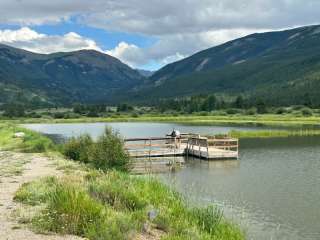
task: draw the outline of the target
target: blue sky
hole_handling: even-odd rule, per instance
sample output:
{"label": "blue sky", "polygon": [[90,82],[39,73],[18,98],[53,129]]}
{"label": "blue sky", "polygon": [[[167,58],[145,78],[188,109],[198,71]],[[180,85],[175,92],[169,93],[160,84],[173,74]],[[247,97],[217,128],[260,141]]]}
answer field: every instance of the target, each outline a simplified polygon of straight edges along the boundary
{"label": "blue sky", "polygon": [[202,50],[248,34],[289,28],[319,23],[320,0],[314,0],[245,0],[151,0],[84,0],[69,1],[65,0],[46,1],[39,0],[0,0],[0,43],[5,44],[35,52],[48,53],[59,51],[72,51],[82,49],[94,49],[116,57],[133,68],[156,70],[169,63],[182,59]]}
{"label": "blue sky", "polygon": [[[64,35],[71,32],[74,32],[86,38],[92,39],[96,42],[98,46],[104,50],[113,49],[121,42],[125,41],[130,44],[134,44],[140,48],[147,48],[152,46],[157,41],[155,37],[149,36],[145,36],[141,34],[128,33],[115,31],[109,31],[104,29],[88,26],[77,22],[70,19],[70,20],[56,24],[51,24],[35,25],[27,28],[29,28],[39,33],[49,35]],[[162,65],[154,61],[149,61],[148,63],[136,67],[143,69],[150,70],[154,70],[159,69]],[[22,25],[8,24],[0,24],[0,30],[17,30],[21,29]]]}

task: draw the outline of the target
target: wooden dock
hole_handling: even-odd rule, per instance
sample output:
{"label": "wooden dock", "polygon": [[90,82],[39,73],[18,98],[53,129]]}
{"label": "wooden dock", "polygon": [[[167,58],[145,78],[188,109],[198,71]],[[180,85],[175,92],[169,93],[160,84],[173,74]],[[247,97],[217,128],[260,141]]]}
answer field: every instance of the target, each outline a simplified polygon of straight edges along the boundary
{"label": "wooden dock", "polygon": [[169,136],[165,137],[135,138],[125,139],[125,147],[132,159],[131,166],[131,172],[138,174],[167,172],[178,168],[184,164],[184,156],[210,160],[215,160],[238,159],[238,139],[229,138],[228,136],[222,137],[201,137],[200,135],[188,134],[182,134],[178,137],[173,137]]}
{"label": "wooden dock", "polygon": [[202,137],[199,135],[188,134],[184,134],[179,137],[148,138],[137,138],[125,139],[125,148],[129,153],[132,158],[148,158],[159,157],[182,156],[191,156],[204,159],[211,160],[217,159],[221,160],[226,159],[238,159],[238,139],[231,138],[227,137]]}
{"label": "wooden dock", "polygon": [[209,138],[207,137],[195,136],[188,139],[187,144],[185,148],[185,154],[200,158],[202,159],[213,160],[238,159],[238,154],[239,156],[238,150],[239,144],[238,139],[231,138],[227,137],[219,137],[221,138],[213,137]]}

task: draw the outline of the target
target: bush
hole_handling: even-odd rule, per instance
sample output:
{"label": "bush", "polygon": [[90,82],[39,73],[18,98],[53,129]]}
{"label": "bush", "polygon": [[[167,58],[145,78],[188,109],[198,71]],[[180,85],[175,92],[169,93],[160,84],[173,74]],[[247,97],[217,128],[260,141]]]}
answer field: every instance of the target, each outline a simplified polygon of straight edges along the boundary
{"label": "bush", "polygon": [[295,105],[291,107],[293,108],[292,109],[296,111],[299,110],[303,109],[304,108],[306,107],[302,105]]}
{"label": "bush", "polygon": [[77,161],[85,163],[90,163],[94,167],[102,170],[115,169],[123,171],[126,171],[129,160],[129,156],[124,147],[124,143],[119,134],[118,133],[107,127],[103,135],[99,137],[98,141],[95,143],[89,135],[83,135],[77,138],[73,138],[69,141],[63,146],[63,154],[68,158]]}
{"label": "bush", "polygon": [[66,114],[62,112],[57,112],[53,114],[53,117],[56,119],[61,119],[66,118],[67,114]]}
{"label": "bush", "polygon": [[227,109],[226,112],[227,114],[232,115],[237,114],[242,112],[242,111],[238,109],[230,108],[231,109]]}
{"label": "bush", "polygon": [[283,114],[287,113],[287,112],[286,108],[277,108],[275,112],[275,113],[280,115]]}
{"label": "bush", "polygon": [[249,115],[253,115],[257,114],[257,109],[255,108],[251,108],[247,110],[246,110],[245,114]]}
{"label": "bush", "polygon": [[131,116],[131,117],[136,118],[140,117],[139,116],[139,113],[135,112],[136,113],[132,113]]}
{"label": "bush", "polygon": [[76,138],[71,138],[63,147],[63,154],[68,158],[77,161],[85,163],[89,163],[89,153],[94,143],[92,139],[89,135],[81,135],[80,137]]}
{"label": "bush", "polygon": [[306,108],[301,109],[301,112],[303,116],[312,116],[313,115],[313,111],[309,108],[305,107]]}
{"label": "bush", "polygon": [[106,128],[104,133],[98,140],[95,144],[93,144],[89,151],[89,160],[95,168],[105,170],[110,169],[114,169],[123,171],[127,170],[127,166],[129,162],[129,154],[125,151],[124,147],[124,143],[119,134],[119,133],[114,131],[110,128]]}
{"label": "bush", "polygon": [[28,114],[27,117],[32,118],[40,118],[43,116],[41,114],[34,112],[32,112]]}

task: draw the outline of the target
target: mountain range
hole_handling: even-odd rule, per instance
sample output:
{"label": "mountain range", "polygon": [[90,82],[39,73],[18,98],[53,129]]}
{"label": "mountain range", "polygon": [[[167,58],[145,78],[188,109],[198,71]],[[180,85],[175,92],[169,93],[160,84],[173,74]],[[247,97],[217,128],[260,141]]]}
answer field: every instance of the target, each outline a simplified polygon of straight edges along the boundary
{"label": "mountain range", "polygon": [[133,69],[116,59],[103,53],[90,50],[84,50],[66,53],[58,53],[46,55],[33,53],[0,44],[0,102],[16,101],[57,104],[71,104],[75,102],[88,103],[130,101],[145,102],[156,101],[163,98],[172,98],[190,96],[197,94],[240,95],[254,99],[263,99],[270,104],[277,105],[303,104],[306,99],[316,105],[320,105],[320,100],[318,96],[320,92],[320,26],[309,26],[289,30],[252,34],[197,53],[187,58],[170,64],[162,68],[153,74]]}
{"label": "mountain range", "polygon": [[315,104],[320,104],[318,96],[320,92],[320,26],[309,26],[283,31],[262,33],[249,35],[203,51],[177,62],[168,65],[161,69],[151,76],[149,83],[150,84],[144,92],[145,97],[156,98],[172,97],[193,95],[197,93],[215,93],[237,95],[241,94],[253,98],[261,98],[270,103],[278,105],[297,104],[302,104],[307,94]]}
{"label": "mountain range", "polygon": [[0,45],[0,102],[10,102],[15,101],[37,105],[55,104],[66,105],[77,102],[82,103],[96,103],[110,101],[112,95],[118,92],[126,92],[143,83],[144,78],[138,71],[134,70],[117,59],[108,55],[92,50],[84,50],[64,53],[44,54],[38,54],[15,48],[4,45]]}

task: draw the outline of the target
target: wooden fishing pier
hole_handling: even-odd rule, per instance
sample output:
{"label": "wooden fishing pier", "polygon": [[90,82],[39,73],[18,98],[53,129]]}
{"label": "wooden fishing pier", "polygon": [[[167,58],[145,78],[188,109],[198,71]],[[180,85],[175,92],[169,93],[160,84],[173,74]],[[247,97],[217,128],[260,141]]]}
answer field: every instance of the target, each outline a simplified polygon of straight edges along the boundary
{"label": "wooden fishing pier", "polygon": [[238,159],[239,151],[238,153],[239,144],[238,139],[227,137],[229,136],[213,136],[205,137],[193,134],[179,134],[179,136],[154,137],[146,138],[135,138],[125,139],[125,148],[133,160],[132,165],[132,169],[138,173],[166,171],[171,168],[184,163],[184,156],[208,160],[217,160]]}

